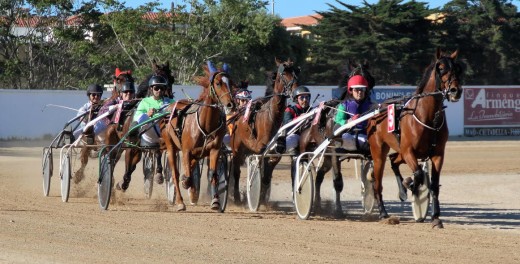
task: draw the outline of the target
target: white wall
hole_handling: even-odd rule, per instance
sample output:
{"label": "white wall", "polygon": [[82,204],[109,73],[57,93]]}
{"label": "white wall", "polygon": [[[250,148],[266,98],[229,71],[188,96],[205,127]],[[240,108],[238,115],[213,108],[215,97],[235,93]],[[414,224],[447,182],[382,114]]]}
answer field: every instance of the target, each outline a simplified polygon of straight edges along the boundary
{"label": "white wall", "polygon": [[[76,115],[75,111],[46,105],[53,104],[60,105],[77,109],[87,102],[86,91],[31,90],[0,90],[0,139],[19,138],[39,138],[47,134],[54,135],[61,131],[65,123]],[[457,103],[447,103],[448,125],[450,129],[450,135],[463,135],[463,105],[461,100]],[[190,97],[197,98],[201,90],[201,87],[195,86],[174,86],[175,95],[176,99],[186,98],[185,92]],[[317,94],[323,95],[318,101],[322,101],[331,99],[331,89],[336,88],[332,86],[308,86],[313,94],[312,101]],[[264,96],[265,86],[249,86],[254,98]],[[396,89],[388,87],[376,87],[376,89]],[[110,94],[105,92],[103,97],[107,98]],[[412,87],[400,87],[413,89]]]}

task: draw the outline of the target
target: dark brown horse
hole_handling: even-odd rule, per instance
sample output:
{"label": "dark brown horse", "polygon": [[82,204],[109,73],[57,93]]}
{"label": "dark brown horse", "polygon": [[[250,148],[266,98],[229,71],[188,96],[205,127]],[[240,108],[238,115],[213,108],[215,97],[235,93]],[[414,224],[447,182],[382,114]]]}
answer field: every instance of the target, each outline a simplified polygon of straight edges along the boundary
{"label": "dark brown horse", "polygon": [[[186,174],[182,178],[182,185],[185,189],[189,189],[191,202],[195,204],[198,197],[197,191],[193,184],[192,170],[197,164],[199,159],[209,156],[208,173],[211,177],[211,189],[212,195],[211,208],[217,211],[220,207],[217,189],[218,180],[217,167],[217,162],[222,146],[222,141],[227,129],[225,115],[231,111],[234,107],[231,91],[232,83],[228,73],[218,70],[209,62],[204,68],[205,76],[197,77],[196,82],[204,88],[198,99],[194,103],[187,100],[181,100],[171,107],[172,113],[178,113],[172,116],[162,131],[162,136],[169,154],[168,161],[173,173],[173,181],[175,185],[175,203],[178,211],[187,210],[180,192],[179,169],[176,162],[178,151],[182,151],[182,165]],[[178,109],[190,108],[183,111],[175,111],[174,107]]]}
{"label": "dark brown horse", "polygon": [[169,98],[173,98],[174,96],[171,88],[174,83],[175,79],[170,68],[170,64],[168,60],[165,64],[158,64],[154,59],[152,62],[152,69],[153,73],[149,75],[145,78],[143,80],[139,85],[138,90],[136,93],[136,98],[143,98],[148,95],[149,87],[148,82],[152,76],[160,76],[164,78],[168,81],[168,89],[166,90],[166,94]]}
{"label": "dark brown horse", "polygon": [[412,194],[417,194],[418,188],[425,180],[425,173],[418,164],[418,159],[430,159],[432,163],[431,179],[432,217],[432,226],[443,228],[440,218],[440,207],[438,198],[439,192],[439,180],[444,158],[445,147],[449,134],[443,104],[444,100],[455,102],[459,100],[462,92],[461,81],[462,67],[455,61],[459,51],[448,54],[444,54],[438,49],[436,53],[436,60],[428,66],[422,79],[414,95],[404,103],[402,110],[396,117],[396,126],[399,130],[400,137],[388,132],[388,113],[386,112],[372,118],[369,122],[367,132],[374,165],[374,190],[379,210],[379,217],[384,218],[388,217],[383,201],[382,192],[382,180],[385,162],[390,148],[399,153],[393,160],[394,164],[406,163],[413,172],[414,180],[409,182],[412,187]]}
{"label": "dark brown horse", "polygon": [[[277,69],[273,84],[273,90],[274,94],[260,99],[255,99],[252,104],[250,118],[253,122],[242,122],[244,112],[240,113],[235,122],[230,144],[233,153],[232,164],[232,175],[229,176],[234,178],[234,184],[233,189],[235,203],[240,203],[239,181],[240,175],[240,165],[244,163],[246,156],[252,154],[259,154],[265,151],[266,146],[276,133],[281,125],[284,111],[287,105],[286,100],[294,89],[298,86],[297,77],[298,69],[290,60],[283,62],[277,59],[275,59]],[[279,156],[278,158],[271,158],[264,163],[264,178],[262,181],[264,185],[269,185],[270,180],[273,169],[280,160]]]}
{"label": "dark brown horse", "polygon": [[[105,100],[97,107],[93,107],[88,115],[88,120],[92,120],[98,115],[100,115],[107,111],[108,111],[108,106],[113,105],[119,96],[120,95],[121,85],[126,82],[134,82],[131,71],[121,71],[117,68],[113,77],[114,89],[113,87],[111,97]],[[82,147],[80,154],[80,158],[81,164],[79,169],[75,172],[74,177],[74,182],[79,183],[84,177],[84,170],[88,162],[89,154],[96,148],[88,147]],[[107,133],[110,127],[109,122],[113,115],[110,115],[105,118],[97,122],[105,123],[102,125],[105,126],[105,130],[100,133],[95,138],[95,144],[99,145],[106,144],[109,137]],[[93,135],[94,133],[94,127],[91,127],[83,133]]]}
{"label": "dark brown horse", "polygon": [[[362,75],[369,83],[368,91],[371,91],[375,85],[374,79],[370,73],[368,64],[366,61],[362,64],[349,63],[349,72],[345,74],[346,78],[342,78],[340,85],[336,91],[337,97],[343,99],[339,100],[335,99],[325,102],[323,108],[319,113],[320,117],[318,118],[316,123],[309,126],[301,132],[299,144],[301,153],[308,151],[312,151],[327,138],[333,137],[335,123],[334,119],[336,114],[336,108],[341,101],[348,95],[346,86],[349,79],[355,75]],[[323,165],[317,170],[315,185],[314,212],[319,213],[321,210],[321,185],[324,179],[326,173],[333,169],[333,184],[335,192],[335,200],[334,198],[335,207],[334,216],[338,218],[344,216],[341,204],[340,196],[344,186],[341,170],[339,157],[329,156],[324,156]],[[335,148],[329,148],[328,152],[332,154],[336,153]]]}

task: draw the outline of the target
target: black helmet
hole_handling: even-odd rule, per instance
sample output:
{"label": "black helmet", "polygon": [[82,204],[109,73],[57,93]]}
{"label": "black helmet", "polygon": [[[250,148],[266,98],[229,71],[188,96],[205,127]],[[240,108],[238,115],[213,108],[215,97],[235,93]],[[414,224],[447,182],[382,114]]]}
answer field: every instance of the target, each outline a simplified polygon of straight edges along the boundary
{"label": "black helmet", "polygon": [[103,92],[103,88],[100,85],[96,84],[90,84],[87,89],[87,96],[90,96],[90,94],[95,93],[101,94],[102,96]]}
{"label": "black helmet", "polygon": [[126,81],[128,82],[124,82],[121,87],[121,92],[131,91],[131,92],[135,93],[135,86],[133,82],[132,82]]}
{"label": "black helmet", "polygon": [[168,86],[167,81],[164,77],[155,75],[151,77],[148,83],[149,88],[150,87],[158,85],[166,87]]}
{"label": "black helmet", "polygon": [[293,93],[292,97],[294,102],[297,102],[297,97],[300,95],[305,95],[305,94],[309,95],[311,94],[309,89],[307,87],[303,86],[298,86],[293,92]]}

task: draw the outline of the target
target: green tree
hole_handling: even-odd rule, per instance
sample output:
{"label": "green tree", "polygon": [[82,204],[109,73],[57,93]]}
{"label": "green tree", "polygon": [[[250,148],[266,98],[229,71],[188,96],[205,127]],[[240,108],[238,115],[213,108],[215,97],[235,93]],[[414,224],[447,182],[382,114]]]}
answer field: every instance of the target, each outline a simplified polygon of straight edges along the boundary
{"label": "green tree", "polygon": [[519,84],[520,80],[518,73],[520,69],[520,37],[518,33],[520,29],[520,15],[511,1],[499,0],[485,0],[477,1],[455,0],[445,5],[442,11],[445,15],[438,38],[440,43],[450,43],[449,49],[461,48],[461,56],[467,63],[465,83],[476,85],[492,84],[496,85]]}

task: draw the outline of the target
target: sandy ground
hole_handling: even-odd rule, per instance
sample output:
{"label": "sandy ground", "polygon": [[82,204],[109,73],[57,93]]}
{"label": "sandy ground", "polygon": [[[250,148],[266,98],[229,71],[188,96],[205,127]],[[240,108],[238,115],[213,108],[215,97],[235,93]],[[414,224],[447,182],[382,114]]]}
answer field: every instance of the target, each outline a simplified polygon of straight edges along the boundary
{"label": "sandy ground", "polygon": [[[361,211],[359,180],[355,177],[353,161],[343,163],[345,186],[342,196],[346,219],[333,219],[329,213],[314,215],[307,221],[298,220],[290,202],[289,171],[285,160],[278,166],[273,181],[272,204],[253,214],[244,207],[229,205],[225,213],[217,213],[210,210],[205,199],[197,206],[188,205],[187,212],[177,212],[166,203],[164,186],[156,186],[151,200],[145,199],[142,188],[142,173],[139,165],[129,190],[125,193],[117,193],[108,211],[100,210],[97,201],[96,160],[90,160],[85,179],[79,185],[73,185],[68,203],[62,203],[60,195],[58,156],[55,157],[54,170],[49,197],[43,197],[41,169],[41,147],[28,147],[26,142],[0,142],[0,263],[136,263],[151,262],[182,263],[383,263],[520,263],[520,142],[509,138],[505,140],[451,140],[448,144],[443,174],[440,201],[445,229],[432,229],[430,223],[414,223],[409,202],[398,202],[395,180],[390,170],[386,171],[384,196],[389,214],[401,223],[392,225],[373,216],[364,216]],[[331,186],[330,176],[326,177],[322,193],[329,200],[322,203],[324,207],[330,206]],[[121,167],[116,168],[116,180],[121,179]],[[404,175],[410,175],[403,167]]]}

